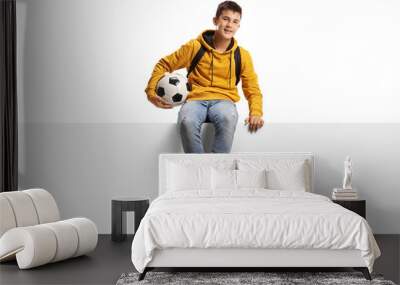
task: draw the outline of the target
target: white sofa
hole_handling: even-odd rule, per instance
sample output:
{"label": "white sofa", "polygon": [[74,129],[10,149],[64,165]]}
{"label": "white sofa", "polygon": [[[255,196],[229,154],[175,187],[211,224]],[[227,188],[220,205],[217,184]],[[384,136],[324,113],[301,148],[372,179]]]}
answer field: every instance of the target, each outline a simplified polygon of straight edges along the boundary
{"label": "white sofa", "polygon": [[20,269],[26,269],[83,255],[95,249],[98,238],[98,233],[96,225],[90,220],[86,218],[75,218],[61,221],[58,207],[52,195],[47,191],[43,189],[28,189],[30,190],[7,192],[0,193],[0,262],[16,259]]}

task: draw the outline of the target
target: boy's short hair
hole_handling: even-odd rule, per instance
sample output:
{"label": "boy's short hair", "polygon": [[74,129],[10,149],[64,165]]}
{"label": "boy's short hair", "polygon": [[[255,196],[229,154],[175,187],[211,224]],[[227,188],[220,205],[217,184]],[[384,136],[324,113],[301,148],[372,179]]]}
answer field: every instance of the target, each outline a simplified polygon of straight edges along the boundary
{"label": "boy's short hair", "polygon": [[242,17],[242,9],[236,2],[232,1],[225,1],[221,3],[218,6],[216,13],[216,18],[218,18],[222,13],[222,11],[227,10],[232,10],[233,12],[237,12],[241,15],[239,16]]}

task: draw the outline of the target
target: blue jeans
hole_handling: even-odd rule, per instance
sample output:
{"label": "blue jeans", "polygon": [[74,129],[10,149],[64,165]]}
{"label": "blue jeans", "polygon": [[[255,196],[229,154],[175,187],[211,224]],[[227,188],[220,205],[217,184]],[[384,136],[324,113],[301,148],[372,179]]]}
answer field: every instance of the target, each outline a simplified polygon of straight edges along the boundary
{"label": "blue jeans", "polygon": [[201,128],[203,123],[208,122],[213,123],[215,130],[215,136],[212,148],[212,153],[229,153],[231,150],[234,134],[238,119],[238,113],[235,105],[232,101],[226,100],[202,100],[200,101],[188,101],[181,106],[178,117],[178,128],[181,136],[183,148],[186,153],[204,153],[203,144],[201,138]]}

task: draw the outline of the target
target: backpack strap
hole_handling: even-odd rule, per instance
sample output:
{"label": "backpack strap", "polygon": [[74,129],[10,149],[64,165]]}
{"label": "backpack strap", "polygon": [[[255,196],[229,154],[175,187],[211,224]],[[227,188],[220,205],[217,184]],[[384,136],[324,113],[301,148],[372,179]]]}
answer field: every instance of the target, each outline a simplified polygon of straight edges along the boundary
{"label": "backpack strap", "polygon": [[239,82],[241,77],[241,60],[240,49],[238,45],[234,53],[235,65],[235,69],[236,81],[235,85],[238,85]]}
{"label": "backpack strap", "polygon": [[203,56],[206,51],[206,50],[202,44],[200,47],[200,48],[195,56],[192,61],[187,73],[187,77],[189,77],[189,75],[195,68],[200,60]]}

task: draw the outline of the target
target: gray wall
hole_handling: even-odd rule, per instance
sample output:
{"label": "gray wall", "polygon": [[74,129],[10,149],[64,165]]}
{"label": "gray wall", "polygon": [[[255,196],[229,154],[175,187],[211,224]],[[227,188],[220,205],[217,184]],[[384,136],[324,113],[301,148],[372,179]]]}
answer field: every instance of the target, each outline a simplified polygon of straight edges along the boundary
{"label": "gray wall", "polygon": [[[94,220],[102,233],[110,233],[110,201],[113,196],[135,196],[144,195],[154,198],[157,192],[157,157],[160,152],[181,152],[180,141],[174,125],[178,109],[159,110],[147,102],[143,91],[154,64],[162,56],[174,50],[206,28],[213,28],[211,18],[219,1],[171,1],[89,0],[17,0],[18,50],[19,160],[20,188],[41,187],[48,189],[56,197],[63,217],[86,216]],[[367,201],[367,216],[375,233],[400,233],[400,186],[398,169],[400,137],[399,88],[400,68],[400,39],[393,36],[400,28],[400,3],[395,1],[343,0],[328,3],[317,0],[295,1],[276,1],[243,1],[244,17],[237,39],[251,51],[264,95],[265,128],[256,134],[248,134],[242,124],[247,114],[247,104],[244,99],[238,103],[239,123],[233,148],[234,152],[312,151],[316,156],[316,192],[329,196],[332,188],[341,185],[344,156],[351,155],[354,161],[354,184]],[[178,6],[181,16],[171,19],[170,14],[175,12]],[[179,35],[170,28],[179,28]]]}
{"label": "gray wall", "polygon": [[[110,203],[112,196],[143,196],[156,197],[158,184],[157,177],[158,153],[182,152],[175,124],[73,124],[27,123],[20,126],[20,151],[23,155],[20,160],[20,188],[42,187],[49,190],[57,200],[63,217],[85,216],[93,219],[98,226],[101,233],[110,233]],[[400,233],[400,195],[399,166],[400,124],[267,124],[258,134],[249,134],[243,125],[238,125],[233,152],[283,152],[310,151],[314,153],[316,158],[316,193],[329,196],[333,187],[340,186],[343,176],[343,162],[346,155],[351,155],[354,163],[354,187],[358,188],[361,197],[367,199],[367,218],[375,233]]]}

